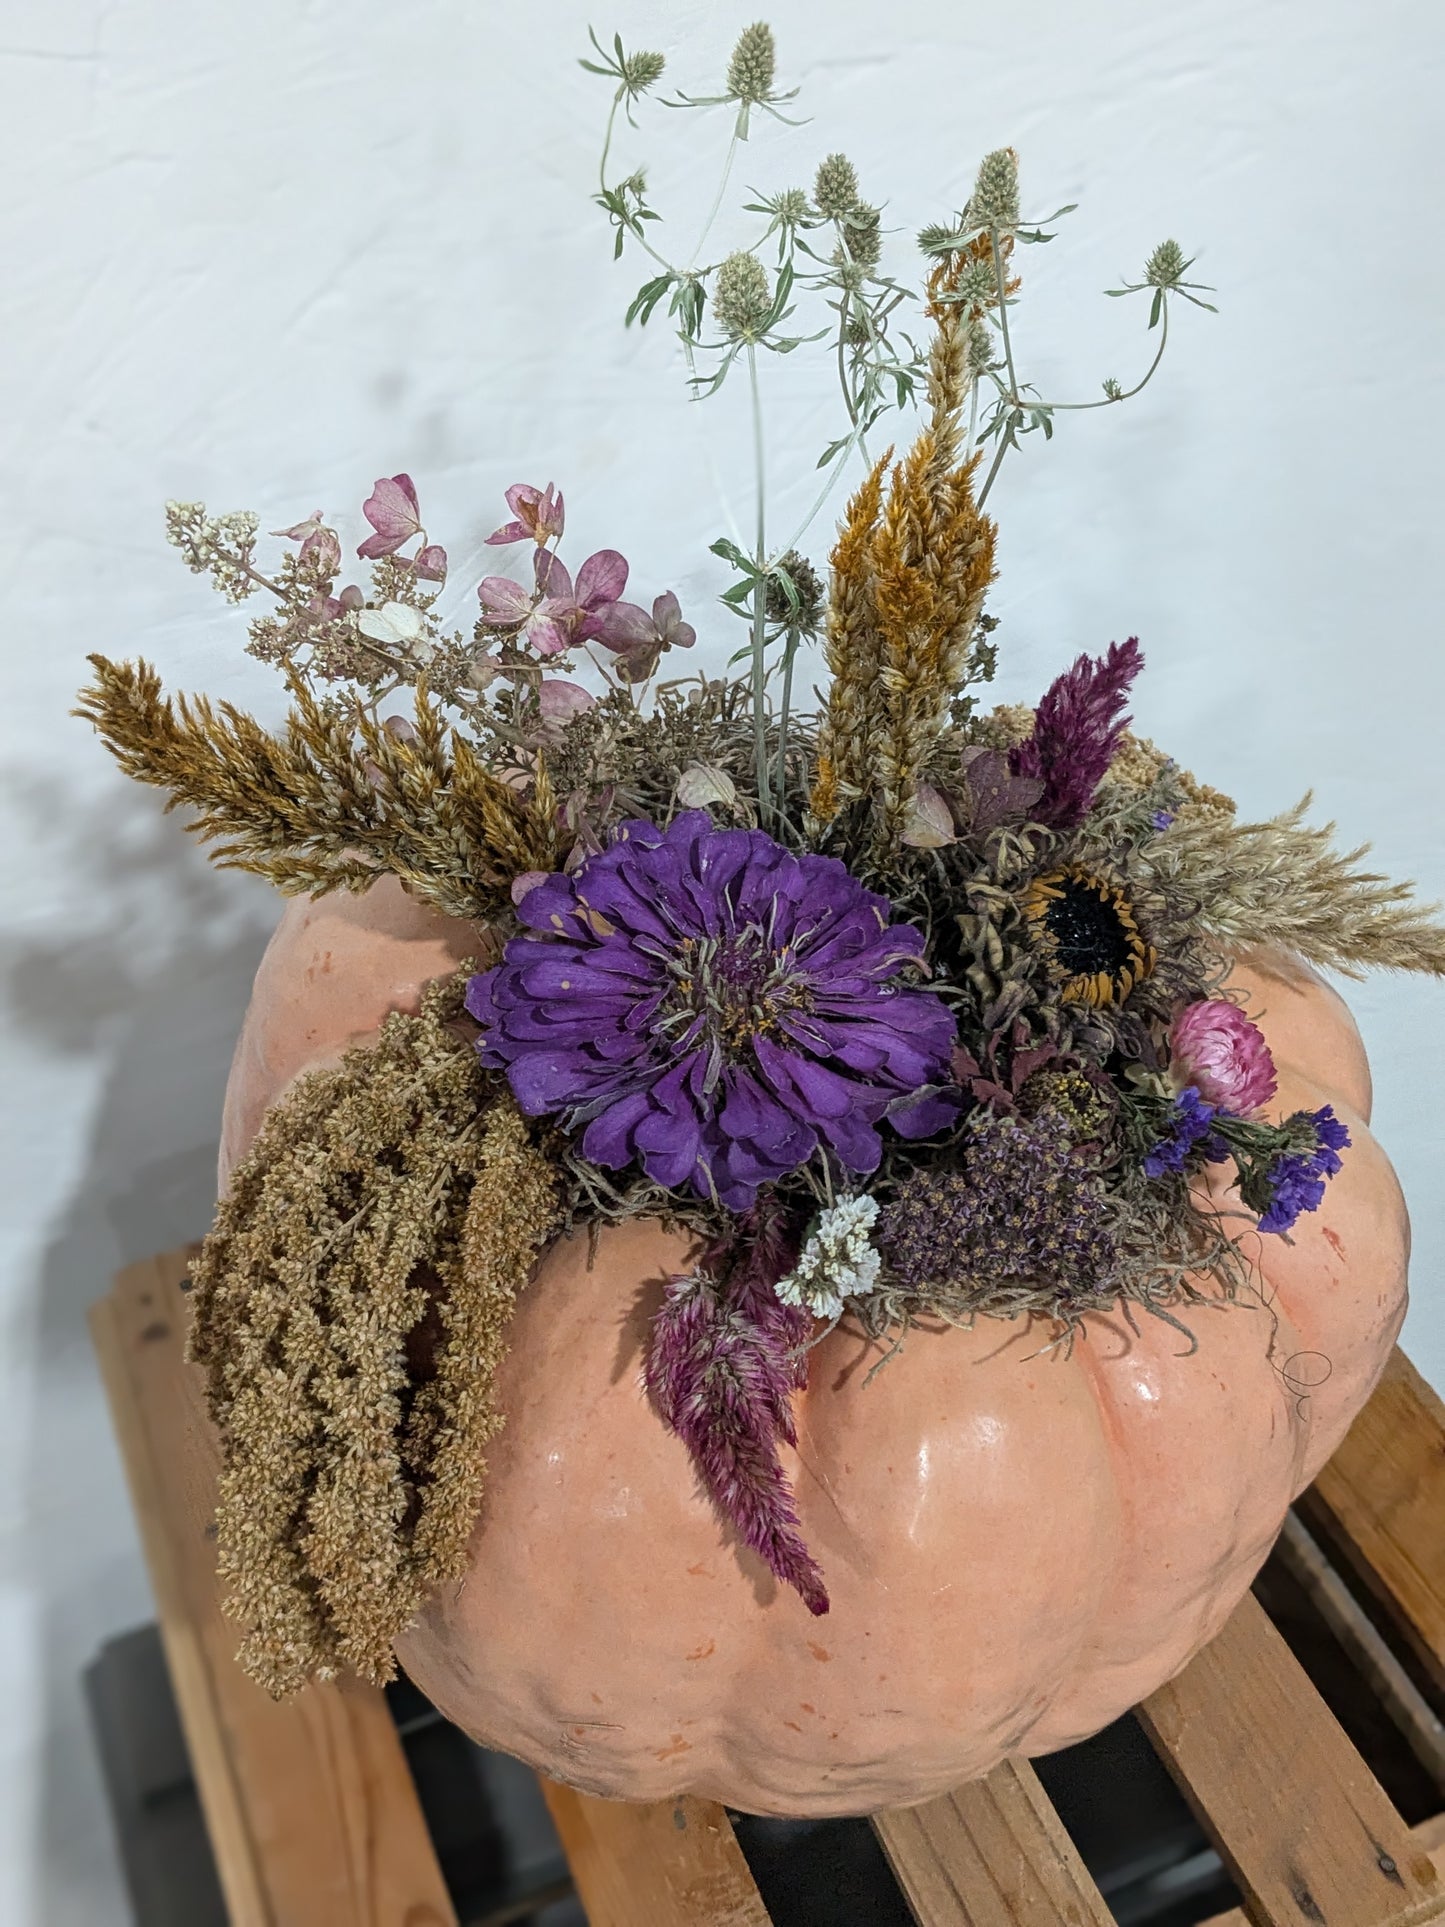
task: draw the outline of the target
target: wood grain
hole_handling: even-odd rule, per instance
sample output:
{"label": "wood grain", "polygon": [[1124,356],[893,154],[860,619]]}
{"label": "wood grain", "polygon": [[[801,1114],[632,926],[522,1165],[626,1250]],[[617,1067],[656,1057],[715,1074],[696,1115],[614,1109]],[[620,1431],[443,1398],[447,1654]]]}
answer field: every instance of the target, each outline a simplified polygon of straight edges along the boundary
{"label": "wood grain", "polygon": [[648,1805],[596,1798],[545,1778],[540,1781],[590,1927],[770,1927],[770,1919],[722,1806],[687,1796]]}
{"label": "wood grain", "polygon": [[1248,1595],[1221,1633],[1172,1681],[1136,1709],[1146,1731],[1220,1852],[1244,1897],[1246,1917],[1256,1927],[1416,1927],[1445,1919],[1445,1885],[1257,1602]]}
{"label": "wood grain", "polygon": [[176,1252],[129,1268],[90,1319],[157,1599],[162,1634],[232,1927],[456,1927],[456,1920],[384,1695],[355,1682],[308,1689],[293,1701],[277,1705],[243,1675],[233,1659],[239,1633],[220,1611],[211,1528],[219,1456],[197,1374],[182,1358],[187,1309],[180,1287],[187,1254]]}
{"label": "wood grain", "polygon": [[[1412,1840],[1417,1848],[1429,1854],[1438,1872],[1445,1878],[1445,1814],[1441,1814],[1411,1829]],[[1242,1908],[1233,1908],[1199,1923],[1199,1927],[1251,1927],[1248,1916]]]}
{"label": "wood grain", "polygon": [[1298,1508],[1334,1554],[1342,1557],[1389,1613],[1439,1691],[1445,1692],[1445,1405],[1397,1348],[1376,1390]]}
{"label": "wood grain", "polygon": [[1111,1927],[1113,1918],[1032,1769],[1023,1761],[1007,1761],[985,1778],[922,1805],[885,1811],[873,1816],[873,1825],[921,1927]]}

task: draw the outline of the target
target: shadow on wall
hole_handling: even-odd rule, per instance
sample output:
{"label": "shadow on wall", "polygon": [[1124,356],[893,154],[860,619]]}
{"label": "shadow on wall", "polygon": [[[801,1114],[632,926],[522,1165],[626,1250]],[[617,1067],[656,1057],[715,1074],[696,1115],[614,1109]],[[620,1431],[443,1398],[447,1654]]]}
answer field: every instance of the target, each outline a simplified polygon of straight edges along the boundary
{"label": "shadow on wall", "polygon": [[[36,1602],[43,1674],[44,1768],[33,1799],[40,1819],[45,1923],[114,1918],[115,1864],[79,1688],[79,1674],[106,1635],[151,1616],[149,1594],[85,1319],[118,1266],[203,1235],[212,1215],[222,1092],[254,971],[280,909],[276,895],[255,880],[216,871],[157,798],[126,785],[82,803],[51,777],[32,774],[7,781],[16,829],[44,859],[57,882],[52,919],[4,940],[0,974],[29,1069],[17,1094],[48,1154],[76,1171],[72,1192],[58,1208],[18,1323],[28,1334],[28,1436],[12,1490],[22,1492],[20,1583]],[[65,1118],[46,1099],[47,1073],[73,1093],[78,1059],[94,1067],[88,1126],[81,1143],[65,1143]]]}

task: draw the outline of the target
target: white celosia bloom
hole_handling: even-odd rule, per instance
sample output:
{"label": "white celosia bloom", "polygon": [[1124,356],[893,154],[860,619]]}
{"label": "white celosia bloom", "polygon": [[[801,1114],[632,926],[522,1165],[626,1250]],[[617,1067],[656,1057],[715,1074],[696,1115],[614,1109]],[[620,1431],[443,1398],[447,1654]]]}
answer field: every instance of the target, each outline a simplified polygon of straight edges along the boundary
{"label": "white celosia bloom", "polygon": [[805,1309],[817,1317],[831,1319],[840,1315],[845,1298],[870,1292],[876,1284],[881,1261],[869,1238],[878,1215],[877,1201],[869,1195],[844,1198],[822,1212],[813,1225],[794,1270],[776,1283],[776,1295],[784,1302]]}

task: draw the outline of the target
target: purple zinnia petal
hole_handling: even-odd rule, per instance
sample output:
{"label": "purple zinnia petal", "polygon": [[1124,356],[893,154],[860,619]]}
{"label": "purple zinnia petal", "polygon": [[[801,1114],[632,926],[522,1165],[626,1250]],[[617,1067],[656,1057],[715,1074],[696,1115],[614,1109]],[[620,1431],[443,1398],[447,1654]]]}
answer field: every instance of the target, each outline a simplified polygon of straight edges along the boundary
{"label": "purple zinnia petal", "polygon": [[469,1006],[483,1023],[483,1061],[503,1070],[527,1114],[559,1113],[566,1129],[584,1129],[583,1155],[612,1169],[637,1161],[657,1183],[717,1196],[730,1210],[749,1208],[761,1187],[798,1169],[824,1144],[854,1174],[876,1170],[881,1156],[880,1121],[896,1114],[900,1133],[912,1137],[947,1127],[956,1109],[938,1095],[948,1079],[956,1022],[940,997],[897,981],[922,955],[921,933],[890,922],[888,902],[869,892],[835,859],[791,852],[760,831],[718,829],[704,810],[681,813],[664,832],[645,820],[623,823],[606,850],[528,890],[517,910],[525,930],[507,944],[502,964],[474,983]]}

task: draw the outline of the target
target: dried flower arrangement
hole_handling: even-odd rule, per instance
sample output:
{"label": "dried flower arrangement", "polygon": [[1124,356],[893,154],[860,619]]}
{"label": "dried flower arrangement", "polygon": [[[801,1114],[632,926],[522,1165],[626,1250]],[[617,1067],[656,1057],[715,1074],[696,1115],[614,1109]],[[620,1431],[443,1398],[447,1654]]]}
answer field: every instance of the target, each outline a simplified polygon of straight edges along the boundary
{"label": "dried flower arrangement", "polygon": [[[1145,292],[1158,346],[1141,380],[1084,403],[1045,402],[1017,374],[1018,254],[1051,238],[1050,223],[1023,220],[1013,151],[987,155],[965,208],[922,233],[924,347],[900,331],[914,296],[884,270],[885,227],[841,153],[825,158],[812,185],[746,201],[761,230],[754,244],[698,266],[753,115],[782,115],[771,30],[759,23],[739,38],[721,94],[667,105],[736,110],[721,190],[686,266],[664,255],[643,175],[608,172],[616,127],[662,79],[662,56],[601,47],[583,66],[615,83],[596,195],[616,238],[654,266],[626,321],[673,317],[696,396],[746,374],[757,462],[756,542],[712,545],[736,576],[720,606],[747,629],[737,678],[658,681],[662,658],[697,639],[670,590],[634,604],[617,550],[564,565],[565,501],[552,486],[513,485],[492,544],[523,549],[526,569],[481,580],[470,627],[443,621],[449,570],[406,473],[378,480],[363,508],[371,586],[344,583],[342,537],[319,513],[275,533],[288,547],[264,574],[255,517],[172,503],[168,539],[234,604],[266,591],[276,606],[249,624],[249,652],[283,672],[294,707],[279,737],[230,705],[167,697],[151,668],[97,658],[82,708],[126,770],[191,809],[218,862],[260,873],[290,894],[365,890],[383,874],[476,932],[490,965],[433,988],[419,1017],[392,1016],[374,1047],[304,1079],[267,1119],[197,1264],[194,1344],[227,1448],[220,1545],[253,1671],[278,1693],[342,1665],[386,1677],[392,1639],[464,1558],[508,1310],[549,1236],[645,1214],[695,1234],[695,1268],[668,1283],[646,1357],[645,1388],[738,1535],[818,1613],[828,1604],[777,1457],[817,1334],[843,1318],[896,1343],[913,1323],[1034,1315],[1044,1344],[1074,1342],[1088,1313],[1113,1307],[1187,1324],[1188,1307],[1247,1287],[1241,1228],[1286,1237],[1348,1153],[1349,1135],[1329,1107],[1271,1119],[1276,1077],[1265,1040],[1225,983],[1236,950],[1263,942],[1348,973],[1373,965],[1445,973],[1445,932],[1405,889],[1362,869],[1295,811],[1256,825],[1127,727],[1142,654],[1134,638],[1068,666],[1033,708],[978,705],[995,668],[994,527],[984,509],[1006,456],[1068,409],[1115,406],[1153,377],[1177,302],[1208,306],[1180,247],[1166,241],[1118,295]],[[759,359],[824,341],[845,411],[812,515],[780,544],[768,532]],[[844,512],[826,579],[799,547],[848,462],[861,453],[866,470]],[[821,639],[830,680],[818,715],[794,704],[799,651]],[[917,406],[922,426],[903,458],[869,448],[880,419]],[[1231,1203],[1200,1185],[1209,1165],[1233,1166]],[[818,332],[789,332],[803,300],[819,308]]]}

